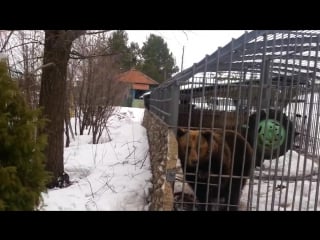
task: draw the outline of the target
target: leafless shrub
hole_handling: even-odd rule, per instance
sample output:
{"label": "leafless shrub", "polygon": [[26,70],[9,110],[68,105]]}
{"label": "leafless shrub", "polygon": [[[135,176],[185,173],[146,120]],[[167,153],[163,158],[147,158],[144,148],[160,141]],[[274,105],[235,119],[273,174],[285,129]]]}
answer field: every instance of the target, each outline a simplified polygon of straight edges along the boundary
{"label": "leafless shrub", "polygon": [[126,85],[123,83],[117,80],[118,69],[116,68],[117,64],[113,57],[98,57],[95,64],[92,65],[93,74],[92,75],[92,87],[90,88],[91,92],[89,95],[90,111],[90,121],[92,128],[93,144],[97,144],[102,134],[103,130],[107,128],[107,122],[114,112],[116,106],[120,105],[123,101],[124,97],[127,93]]}
{"label": "leafless shrub", "polygon": [[84,55],[94,55],[97,57],[85,59],[79,64],[74,89],[73,93],[75,101],[76,116],[77,116],[79,124],[80,135],[82,135],[85,129],[89,129],[89,133],[92,132],[93,139],[92,140],[93,144],[98,144],[104,130],[107,130],[107,122],[114,112],[116,106],[121,105],[128,92],[128,87],[123,83],[117,80],[117,75],[119,74],[120,68],[117,55],[108,55],[108,48],[105,44],[105,37],[99,38],[79,39],[79,46],[77,51]]}

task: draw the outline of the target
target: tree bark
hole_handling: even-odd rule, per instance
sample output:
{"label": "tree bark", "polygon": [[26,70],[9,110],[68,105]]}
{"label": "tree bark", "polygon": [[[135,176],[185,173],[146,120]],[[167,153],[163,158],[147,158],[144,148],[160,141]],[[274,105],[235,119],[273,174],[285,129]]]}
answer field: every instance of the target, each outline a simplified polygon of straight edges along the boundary
{"label": "tree bark", "polygon": [[46,160],[46,170],[50,171],[53,175],[52,181],[47,187],[53,187],[57,186],[59,176],[62,176],[64,169],[63,155],[64,147],[64,125],[65,109],[66,87],[66,82],[67,66],[70,54],[72,43],[75,39],[84,33],[84,31],[62,30],[45,30],[45,37],[44,53],[43,66],[51,62],[55,65],[47,67],[42,70],[40,98],[40,105],[43,109],[44,116],[49,120],[44,131],[48,136],[48,144],[45,150]]}

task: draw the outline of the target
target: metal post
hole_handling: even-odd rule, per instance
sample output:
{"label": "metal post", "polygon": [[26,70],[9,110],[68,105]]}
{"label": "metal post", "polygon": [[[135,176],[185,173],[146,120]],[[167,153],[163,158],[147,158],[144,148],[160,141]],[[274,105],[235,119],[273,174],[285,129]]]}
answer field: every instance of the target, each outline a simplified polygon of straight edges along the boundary
{"label": "metal post", "polygon": [[183,45],[182,54],[181,67],[180,73],[181,72],[183,71],[183,67],[184,55],[184,47]]}
{"label": "metal post", "polygon": [[180,88],[180,87],[178,83],[176,82],[170,86],[170,92],[171,100],[169,103],[169,111],[170,115],[168,123],[172,128],[175,134],[177,130],[178,116],[179,110]]}
{"label": "metal post", "polygon": [[261,108],[264,109],[268,108],[270,106],[271,94],[271,84],[270,82],[271,78],[269,79],[270,61],[270,59],[265,59],[265,61],[263,63],[261,78],[262,78],[261,84],[263,84],[262,97]]}

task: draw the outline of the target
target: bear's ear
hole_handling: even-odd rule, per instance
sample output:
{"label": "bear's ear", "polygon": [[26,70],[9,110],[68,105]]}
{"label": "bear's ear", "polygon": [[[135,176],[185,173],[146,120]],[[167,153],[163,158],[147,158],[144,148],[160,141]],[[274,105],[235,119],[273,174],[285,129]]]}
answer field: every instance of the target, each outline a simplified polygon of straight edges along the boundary
{"label": "bear's ear", "polygon": [[209,143],[212,136],[212,132],[210,131],[204,131],[203,130],[202,135]]}
{"label": "bear's ear", "polygon": [[180,137],[184,135],[185,133],[186,135],[186,130],[182,129],[183,128],[178,128],[177,131],[177,137]]}

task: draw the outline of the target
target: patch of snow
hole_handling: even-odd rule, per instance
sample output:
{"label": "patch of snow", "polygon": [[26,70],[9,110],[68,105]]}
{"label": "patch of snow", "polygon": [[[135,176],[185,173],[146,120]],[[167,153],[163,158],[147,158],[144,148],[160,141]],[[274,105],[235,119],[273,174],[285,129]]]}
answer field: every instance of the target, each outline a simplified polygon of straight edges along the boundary
{"label": "patch of snow", "polygon": [[147,204],[148,191],[151,186],[151,175],[150,162],[148,150],[149,148],[146,134],[146,130],[141,124],[144,114],[144,109],[136,108],[131,108],[119,107],[114,115],[109,119],[108,124],[111,140],[94,145],[90,143],[92,139],[91,135],[76,136],[74,141],[71,141],[70,147],[64,149],[64,157],[65,171],[70,177],[71,185],[65,188],[57,188],[48,190],[48,192],[42,194],[43,199],[43,203],[39,210],[86,210],[90,211],[103,210],[147,210],[148,202]]}

